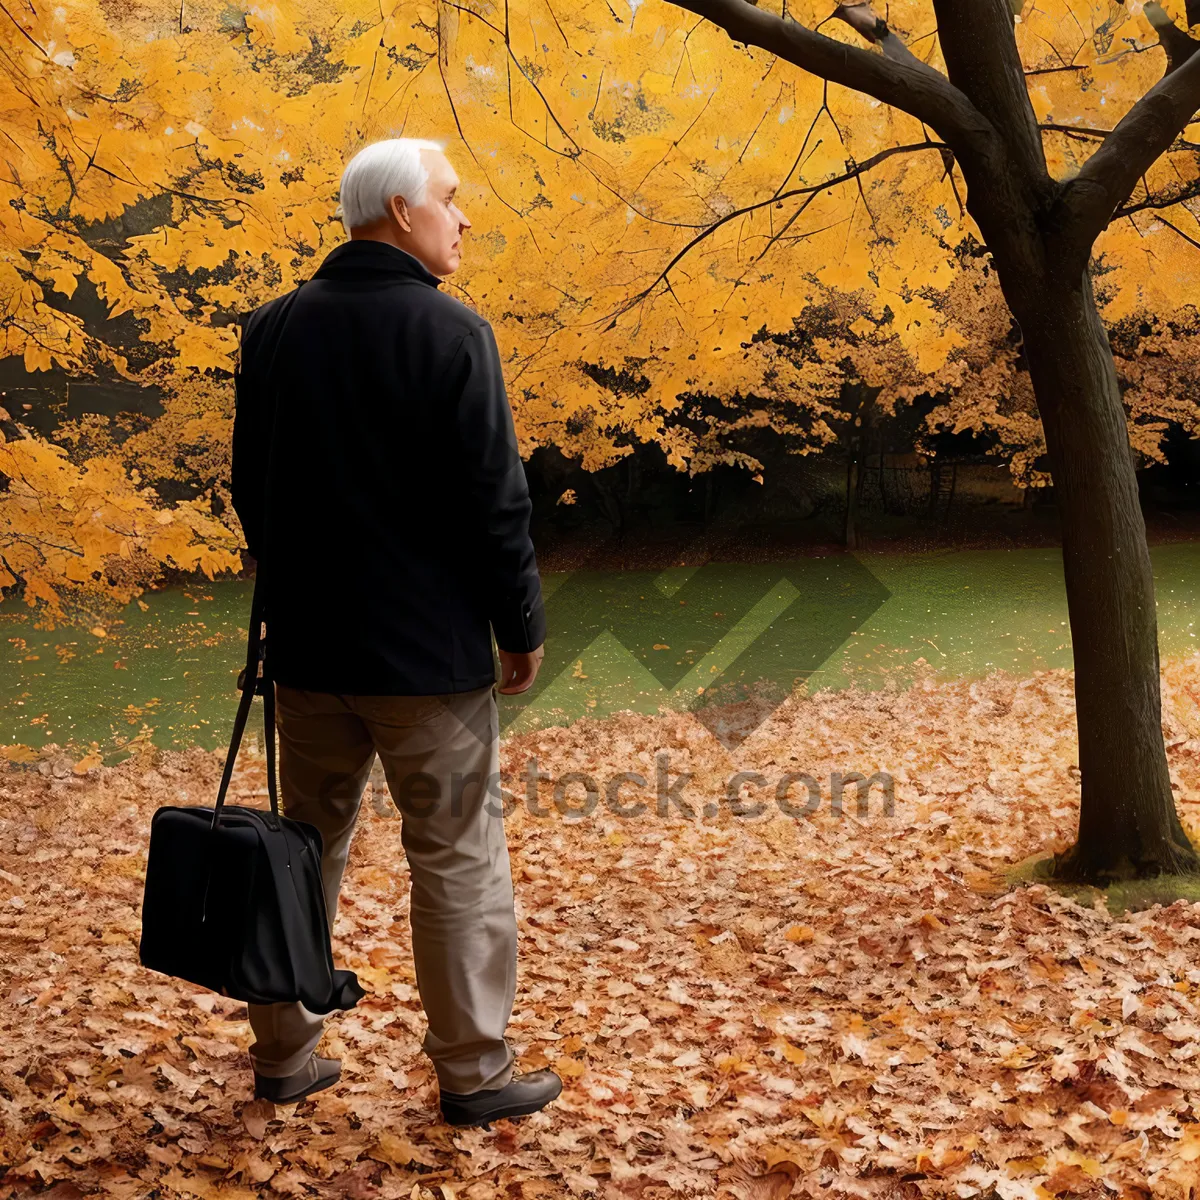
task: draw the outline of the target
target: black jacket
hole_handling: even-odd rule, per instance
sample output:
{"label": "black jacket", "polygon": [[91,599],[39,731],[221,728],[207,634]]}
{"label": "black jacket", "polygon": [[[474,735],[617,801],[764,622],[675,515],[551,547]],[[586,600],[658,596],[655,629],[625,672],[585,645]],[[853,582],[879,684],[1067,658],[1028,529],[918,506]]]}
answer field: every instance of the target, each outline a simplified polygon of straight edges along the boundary
{"label": "black jacket", "polygon": [[[528,529],[531,506],[494,336],[488,321],[437,288],[440,281],[412,256],[386,243],[356,239],[333,248],[309,282],[244,317],[236,389],[231,494],[250,551],[263,571],[268,656],[275,680],[295,687],[340,693],[429,695],[475,689],[496,682],[489,622],[500,649],[531,652],[544,642],[545,620],[537,564]],[[273,462],[267,471],[276,396],[278,403]]]}

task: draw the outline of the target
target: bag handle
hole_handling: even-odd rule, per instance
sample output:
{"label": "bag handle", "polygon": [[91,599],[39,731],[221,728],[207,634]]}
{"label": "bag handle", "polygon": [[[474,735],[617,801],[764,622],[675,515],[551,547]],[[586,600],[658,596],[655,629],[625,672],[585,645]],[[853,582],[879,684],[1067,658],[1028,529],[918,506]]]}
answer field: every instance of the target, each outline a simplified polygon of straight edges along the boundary
{"label": "bag handle", "polygon": [[[271,814],[269,824],[272,829],[278,829],[280,817],[275,755],[275,696],[266,656],[266,640],[261,632],[265,616],[264,558],[257,561],[250,617],[246,664],[240,676],[242,693],[210,827],[215,829],[223,809],[235,761],[259,681],[258,670],[262,662],[262,694],[264,701],[264,727],[268,790]],[[280,322],[271,354],[266,378],[271,379],[286,323],[297,296],[306,281],[302,281],[291,294]],[[279,404],[277,396],[273,407],[266,478],[269,504],[271,471],[275,447]]]}

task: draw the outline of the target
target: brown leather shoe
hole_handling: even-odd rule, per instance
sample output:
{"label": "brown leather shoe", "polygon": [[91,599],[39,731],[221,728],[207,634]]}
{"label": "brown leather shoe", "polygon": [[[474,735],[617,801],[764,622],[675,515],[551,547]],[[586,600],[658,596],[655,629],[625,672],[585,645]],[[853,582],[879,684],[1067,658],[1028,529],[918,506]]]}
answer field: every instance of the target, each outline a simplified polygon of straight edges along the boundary
{"label": "brown leather shoe", "polygon": [[261,1075],[255,1070],[255,1098],[265,1098],[277,1104],[291,1104],[310,1094],[328,1087],[340,1080],[340,1060],[318,1057],[314,1055],[301,1070],[292,1075],[284,1077],[270,1077]]}

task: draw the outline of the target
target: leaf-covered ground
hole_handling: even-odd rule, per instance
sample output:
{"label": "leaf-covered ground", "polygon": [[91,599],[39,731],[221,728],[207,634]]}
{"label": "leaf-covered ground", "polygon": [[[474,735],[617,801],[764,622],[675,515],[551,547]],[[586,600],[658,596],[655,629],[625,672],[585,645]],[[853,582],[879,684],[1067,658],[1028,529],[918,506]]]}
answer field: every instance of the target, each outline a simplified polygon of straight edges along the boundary
{"label": "leaf-covered ground", "polygon": [[[1063,671],[870,693],[797,694],[731,756],[688,714],[628,715],[516,736],[504,743],[505,782],[522,796],[525,764],[537,755],[545,817],[518,806],[507,820],[521,931],[518,998],[510,1033],[524,1070],[549,1063],[565,1078],[560,1100],[519,1124],[459,1132],[440,1123],[409,951],[400,820],[377,793],[365,802],[336,931],[336,953],[371,989],[367,1000],[330,1022],[325,1051],[343,1058],[343,1082],[290,1110],[251,1101],[243,1006],[141,969],[136,950],[147,822],[160,803],[212,803],[222,758],[197,749],[77,771],[60,755],[0,771],[0,1197],[434,1197],[626,1196],[845,1197],[1194,1197],[1200,1187],[1200,905],[1177,904],[1118,919],[1039,886],[999,891],[996,872],[1071,839],[1076,815],[1072,677]],[[1180,808],[1194,832],[1200,824],[1200,656],[1164,663],[1164,724]],[[724,782],[739,770],[763,772],[769,798],[781,773],[806,770],[827,785],[816,814],[736,816]],[[585,818],[564,817],[553,805],[553,781],[574,770],[605,780],[629,770],[648,779],[645,814],[622,820],[601,804]],[[890,771],[897,781],[894,814],[829,810],[829,771]],[[670,779],[692,772],[681,793],[696,815],[656,813],[655,754],[666,752]],[[263,761],[244,750],[234,789],[262,793]]]}

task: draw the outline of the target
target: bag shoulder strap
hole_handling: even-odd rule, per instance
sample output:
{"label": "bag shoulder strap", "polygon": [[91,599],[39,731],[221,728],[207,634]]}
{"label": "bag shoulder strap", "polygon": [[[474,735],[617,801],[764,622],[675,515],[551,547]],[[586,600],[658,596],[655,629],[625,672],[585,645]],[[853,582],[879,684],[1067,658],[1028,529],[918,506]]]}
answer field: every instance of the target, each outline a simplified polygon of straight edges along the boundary
{"label": "bag shoulder strap", "polygon": [[[262,694],[264,701],[264,726],[268,789],[273,827],[278,827],[279,809],[275,757],[275,699],[265,652],[266,642],[262,629],[266,613],[263,558],[256,565],[249,628],[246,664],[239,677],[241,696],[210,827],[215,829],[223,809],[236,758],[255,693]],[[270,353],[266,378],[272,378],[287,321],[297,297],[307,281],[302,281],[286,298]],[[275,448],[279,404],[276,396],[273,405],[266,478],[269,484]],[[263,672],[260,692],[259,667],[261,662]]]}

